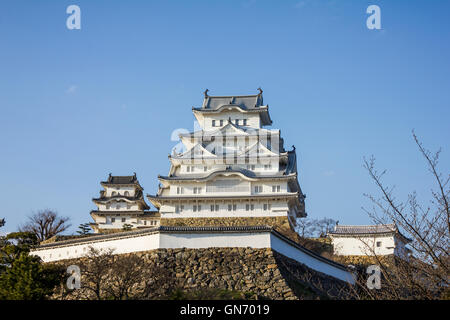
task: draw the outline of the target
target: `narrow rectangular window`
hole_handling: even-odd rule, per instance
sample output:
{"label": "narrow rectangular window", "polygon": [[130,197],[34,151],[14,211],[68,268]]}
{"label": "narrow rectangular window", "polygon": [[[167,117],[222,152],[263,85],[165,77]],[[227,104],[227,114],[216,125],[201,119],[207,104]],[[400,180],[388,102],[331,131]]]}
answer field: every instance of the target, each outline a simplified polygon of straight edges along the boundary
{"label": "narrow rectangular window", "polygon": [[220,120],[220,126],[223,126],[223,120]]}
{"label": "narrow rectangular window", "polygon": [[277,187],[277,192],[280,192],[281,190],[281,188],[279,184]]}
{"label": "narrow rectangular window", "polygon": [[246,204],[246,211],[249,211],[250,207],[250,205],[248,204]]}
{"label": "narrow rectangular window", "polygon": [[115,218],[111,218],[111,222],[114,223],[115,223]]}
{"label": "narrow rectangular window", "polygon": [[216,121],[214,120],[212,120],[212,127],[215,127],[216,123]]}
{"label": "narrow rectangular window", "polygon": [[121,222],[122,220],[122,222],[126,222],[126,218],[122,218]]}
{"label": "narrow rectangular window", "polygon": [[198,210],[200,213],[201,209],[201,205],[198,205]]}
{"label": "narrow rectangular window", "polygon": [[239,125],[239,119],[236,119],[235,122],[236,125]]}
{"label": "narrow rectangular window", "polygon": [[195,204],[193,207],[193,211],[196,212],[197,211],[197,207]]}
{"label": "narrow rectangular window", "polygon": [[246,126],[247,124],[247,119],[243,119],[243,125]]}
{"label": "narrow rectangular window", "polygon": [[267,204],[263,204],[263,210],[266,211],[267,209]]}
{"label": "narrow rectangular window", "polygon": [[204,166],[204,172],[208,171],[207,170],[207,166]]}
{"label": "narrow rectangular window", "polygon": [[219,211],[219,205],[215,205],[215,211]]}
{"label": "narrow rectangular window", "polygon": [[233,204],[233,211],[236,211],[237,207],[237,205],[235,204]]}
{"label": "narrow rectangular window", "polygon": [[211,211],[216,211],[214,209],[214,205],[211,205],[210,208]]}
{"label": "narrow rectangular window", "polygon": [[254,204],[251,204],[251,211],[255,210],[254,209]]}
{"label": "narrow rectangular window", "polygon": [[228,211],[232,211],[232,205],[230,204],[228,204]]}
{"label": "narrow rectangular window", "polygon": [[276,192],[276,186],[272,186],[272,192]]}

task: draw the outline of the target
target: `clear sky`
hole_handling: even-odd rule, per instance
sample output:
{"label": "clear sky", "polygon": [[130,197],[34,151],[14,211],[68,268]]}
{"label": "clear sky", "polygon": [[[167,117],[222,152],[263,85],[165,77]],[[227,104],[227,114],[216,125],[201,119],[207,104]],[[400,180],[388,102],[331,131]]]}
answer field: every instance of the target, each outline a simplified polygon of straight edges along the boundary
{"label": "clear sky", "polygon": [[[0,215],[8,221],[2,231],[12,231],[36,210],[50,208],[72,219],[71,234],[80,223],[91,221],[89,211],[96,208],[91,201],[101,189],[100,183],[111,172],[115,175],[137,174],[145,193],[155,193],[158,185],[157,174],[167,174],[169,167],[168,154],[177,141],[171,141],[171,133],[178,128],[193,129],[191,107],[202,104],[203,92],[208,87],[210,95],[256,94],[259,86],[263,88],[264,101],[269,104],[274,129],[280,127],[287,149],[295,144],[298,154],[299,182],[306,196],[306,209],[311,218],[331,217],[343,224],[367,224],[371,222],[360,207],[370,205],[362,193],[378,194],[362,165],[364,156],[376,155],[380,169],[388,169],[387,182],[395,184],[400,198],[415,189],[425,200],[429,194],[432,182],[411,136],[413,128],[429,149],[443,148],[441,170],[448,175],[450,162],[449,129],[450,109],[450,1],[313,0],[273,1],[248,0],[236,1],[55,1],[1,0],[0,5]],[[66,26],[66,7],[76,3],[81,9],[81,30],[69,30]],[[368,30],[366,7],[376,3],[381,9],[381,30]]]}

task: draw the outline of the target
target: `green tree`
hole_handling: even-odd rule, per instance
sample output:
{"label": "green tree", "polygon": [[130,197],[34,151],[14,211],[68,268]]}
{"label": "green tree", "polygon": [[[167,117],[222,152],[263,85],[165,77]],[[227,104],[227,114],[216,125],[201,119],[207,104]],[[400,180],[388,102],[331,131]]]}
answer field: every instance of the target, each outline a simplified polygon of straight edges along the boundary
{"label": "green tree", "polygon": [[30,249],[37,244],[37,238],[35,234],[25,232],[9,233],[3,240],[0,247],[0,300],[17,300],[44,299],[53,293],[54,288],[64,279],[64,270],[57,266],[53,265],[43,265],[40,258],[29,254]]}
{"label": "green tree", "polygon": [[132,230],[132,227],[134,227],[130,224],[125,224],[122,226],[122,230],[124,231],[128,231]]}
{"label": "green tree", "polygon": [[85,224],[80,224],[78,228],[81,229],[76,232],[81,235],[86,235],[90,233],[91,229],[90,224],[88,223],[83,223]]}

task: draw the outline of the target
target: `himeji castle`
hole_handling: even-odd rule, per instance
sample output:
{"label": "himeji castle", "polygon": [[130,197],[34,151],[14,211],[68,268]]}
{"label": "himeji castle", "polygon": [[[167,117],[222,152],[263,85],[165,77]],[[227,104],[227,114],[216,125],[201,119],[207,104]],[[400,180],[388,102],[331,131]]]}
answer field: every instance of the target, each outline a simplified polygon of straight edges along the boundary
{"label": "himeji castle", "polygon": [[201,107],[191,109],[201,129],[190,133],[180,134],[181,141],[185,147],[185,152],[173,152],[169,157],[171,167],[167,176],[159,176],[160,186],[156,195],[148,195],[148,199],[159,211],[162,218],[201,218],[248,217],[287,217],[292,228],[296,225],[296,218],[306,217],[304,196],[298,182],[297,163],[295,147],[288,151],[284,147],[284,143],[279,129],[268,129],[264,127],[272,125],[268,105],[264,105],[262,92],[261,88],[257,95],[231,96],[209,96],[206,89]]}
{"label": "himeji castle", "polygon": [[60,240],[45,241],[31,252],[46,262],[82,258],[92,247],[99,250],[113,249],[115,254],[124,254],[164,249],[242,248],[269,249],[319,272],[354,284],[354,275],[345,266],[314,253],[300,245],[296,231],[296,220],[305,216],[305,198],[298,181],[296,147],[286,151],[279,129],[268,129],[273,124],[269,114],[269,106],[264,104],[261,88],[258,94],[239,96],[209,96],[206,89],[202,105],[191,109],[200,129],[179,135],[185,150],[175,150],[169,155],[170,167],[167,175],[158,176],[160,183],[155,194],[147,195],[148,200],[156,207],[157,211],[151,211],[143,195],[143,190],[135,174],[131,176],[120,176],[110,175],[106,181],[100,182],[103,187],[98,198],[92,199],[98,209],[90,211],[95,222],[91,224],[94,234]]}

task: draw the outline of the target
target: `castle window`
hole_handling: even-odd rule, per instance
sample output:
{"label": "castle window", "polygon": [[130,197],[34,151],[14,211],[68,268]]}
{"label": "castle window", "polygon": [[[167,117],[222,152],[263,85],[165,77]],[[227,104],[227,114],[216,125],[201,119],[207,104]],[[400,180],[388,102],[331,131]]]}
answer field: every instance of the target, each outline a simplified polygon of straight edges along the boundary
{"label": "castle window", "polygon": [[255,186],[254,188],[254,192],[257,193],[261,193],[262,191],[262,186]]}
{"label": "castle window", "polygon": [[381,247],[382,243],[381,241],[377,241],[376,244],[377,247]]}
{"label": "castle window", "polygon": [[115,218],[111,218],[111,222],[114,223],[115,223]]}
{"label": "castle window", "polygon": [[144,225],[147,225],[147,221],[144,221]]}
{"label": "castle window", "polygon": [[266,170],[270,170],[272,168],[271,164],[266,164],[268,165],[264,165],[264,169]]}
{"label": "castle window", "polygon": [[220,120],[220,126],[223,126],[223,120]]}
{"label": "castle window", "polygon": [[281,191],[281,187],[278,185],[276,186],[272,186],[272,192],[280,192]]}
{"label": "castle window", "polygon": [[236,119],[235,122],[236,125],[239,125],[239,119]]}
{"label": "castle window", "polygon": [[193,211],[196,212],[196,211],[200,212],[201,210],[201,205],[194,205],[193,207]]}
{"label": "castle window", "polygon": [[184,192],[184,188],[182,187],[177,187],[177,194],[183,194]]}
{"label": "castle window", "polygon": [[129,192],[127,191],[125,191],[124,194],[125,196],[129,196]]}
{"label": "castle window", "polygon": [[126,218],[122,218],[121,220],[122,222],[126,222]]}
{"label": "castle window", "polygon": [[194,187],[193,189],[193,193],[196,194],[200,194],[201,192],[201,187]]}
{"label": "castle window", "polygon": [[216,120],[212,120],[212,127],[215,127],[216,125]]}
{"label": "castle window", "polygon": [[247,124],[247,119],[243,119],[243,125],[246,126]]}
{"label": "castle window", "polygon": [[177,205],[175,208],[176,213],[178,213],[183,212],[184,208],[184,205]]}

